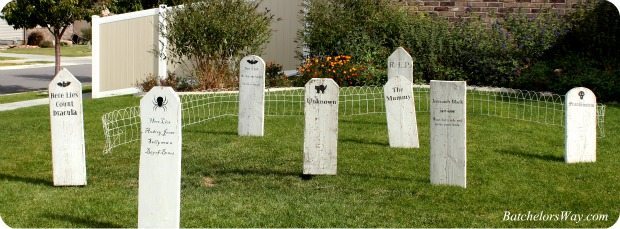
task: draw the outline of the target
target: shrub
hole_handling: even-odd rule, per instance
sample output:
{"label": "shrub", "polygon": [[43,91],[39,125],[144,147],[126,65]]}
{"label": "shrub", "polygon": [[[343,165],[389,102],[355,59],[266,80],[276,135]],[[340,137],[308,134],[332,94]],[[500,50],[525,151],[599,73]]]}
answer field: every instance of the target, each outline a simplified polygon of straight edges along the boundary
{"label": "shrub", "polygon": [[265,73],[266,75],[266,85],[269,87],[276,87],[289,86],[291,85],[287,77],[282,71],[283,66],[278,64],[272,63],[268,63],[266,67]]}
{"label": "shrub", "polygon": [[136,83],[137,88],[141,90],[142,92],[146,92],[150,91],[153,87],[158,86],[167,86],[171,87],[176,91],[184,91],[182,87],[179,87],[179,79],[175,74],[169,73],[167,78],[162,80],[158,76],[150,74],[147,78],[140,82]]}
{"label": "shrub", "polygon": [[299,74],[297,83],[303,83],[296,86],[303,86],[310,78],[332,78],[340,86],[353,86],[366,85],[367,79],[363,77],[363,68],[360,66],[351,62],[352,57],[345,55],[339,55],[337,56],[327,56],[310,58],[305,60],[303,65],[298,70]]}
{"label": "shrub", "polygon": [[84,44],[89,42],[92,41],[92,29],[91,27],[88,27],[81,29],[82,36],[80,38],[81,42]]}
{"label": "shrub", "polygon": [[604,1],[587,1],[578,5],[575,11],[568,15],[569,31],[550,49],[543,55],[542,60],[536,63],[513,82],[512,87],[527,89],[531,90],[550,91],[560,94],[564,94],[573,87],[583,86],[592,89],[599,101],[620,101],[620,58],[617,54],[620,50],[618,43],[620,32],[620,17],[617,10],[611,3]]}
{"label": "shrub", "polygon": [[[362,64],[367,66],[367,73],[373,74],[371,78],[379,82],[387,78],[385,60],[394,49],[403,44],[404,34],[401,32],[407,30],[409,17],[405,9],[394,6],[387,0],[315,0],[304,6],[308,9],[303,20],[307,26],[302,30],[298,32],[298,40],[307,45],[309,50],[308,56],[313,57],[346,55],[352,57],[351,62],[355,64]],[[300,52],[299,59],[306,59]]]}
{"label": "shrub", "polygon": [[260,1],[233,0],[209,1],[185,0],[183,8],[175,8],[167,13],[166,20],[167,28],[162,30],[168,41],[170,53],[166,58],[175,61],[182,67],[192,72],[192,77],[201,84],[199,89],[221,88],[237,86],[238,78],[238,64],[241,58],[249,54],[259,54],[264,44],[268,41],[271,34],[270,26],[273,16],[268,12],[259,12],[257,8]]}
{"label": "shrub", "polygon": [[28,45],[37,46],[44,40],[44,37],[42,33],[38,31],[33,31],[28,35],[27,42]]}
{"label": "shrub", "polygon": [[42,41],[44,42],[40,42],[39,47],[42,48],[50,48],[54,47],[54,45],[52,41]]}

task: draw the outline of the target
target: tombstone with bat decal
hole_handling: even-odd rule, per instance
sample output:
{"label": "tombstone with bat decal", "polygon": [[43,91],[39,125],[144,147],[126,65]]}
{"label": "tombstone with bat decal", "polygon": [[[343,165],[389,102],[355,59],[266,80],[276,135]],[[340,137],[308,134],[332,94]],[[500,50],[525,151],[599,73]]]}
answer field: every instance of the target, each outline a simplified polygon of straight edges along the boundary
{"label": "tombstone with bat decal", "polygon": [[240,63],[239,94],[238,136],[264,136],[264,131],[265,81],[265,63],[261,57],[253,55],[250,55],[243,58]]}
{"label": "tombstone with bat decal", "polygon": [[312,78],[305,86],[305,107],[304,152],[303,175],[336,175],[337,171],[337,151],[338,129],[338,106],[339,87],[334,80],[325,78]]}
{"label": "tombstone with bat decal", "polygon": [[53,182],[55,186],[81,186],[87,184],[86,169],[84,132],[82,98],[82,85],[68,70],[64,69],[55,76],[49,85],[50,114],[52,149]]}

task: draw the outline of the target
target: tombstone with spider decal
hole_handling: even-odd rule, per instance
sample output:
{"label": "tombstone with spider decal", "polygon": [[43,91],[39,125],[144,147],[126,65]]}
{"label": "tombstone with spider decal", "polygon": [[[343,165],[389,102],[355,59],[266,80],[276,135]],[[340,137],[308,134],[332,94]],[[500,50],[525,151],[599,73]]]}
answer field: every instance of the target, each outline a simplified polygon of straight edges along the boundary
{"label": "tombstone with spider decal", "polygon": [[52,147],[53,182],[55,186],[82,186],[87,184],[85,150],[84,130],[82,100],[82,87],[80,82],[67,70],[63,68],[49,84],[50,116]]}
{"label": "tombstone with spider decal", "polygon": [[181,154],[182,134],[181,111],[182,107],[179,96],[169,87],[154,87],[140,100],[141,138],[141,148],[139,172],[138,222],[138,227],[178,228],[180,223]]}
{"label": "tombstone with spider decal", "polygon": [[238,127],[238,136],[264,136],[264,122],[265,76],[265,62],[260,56],[251,55],[243,58],[240,63],[239,92],[239,104]]}
{"label": "tombstone with spider decal", "polygon": [[325,78],[313,78],[305,84],[305,106],[304,110],[305,116],[304,143],[304,158],[303,175],[336,175],[337,171],[337,151],[338,129],[338,105],[339,87],[334,80]]}
{"label": "tombstone with spider decal", "polygon": [[597,104],[595,94],[587,88],[583,87],[572,88],[566,95],[565,106],[565,162],[569,163],[592,162],[596,162],[596,148]]}

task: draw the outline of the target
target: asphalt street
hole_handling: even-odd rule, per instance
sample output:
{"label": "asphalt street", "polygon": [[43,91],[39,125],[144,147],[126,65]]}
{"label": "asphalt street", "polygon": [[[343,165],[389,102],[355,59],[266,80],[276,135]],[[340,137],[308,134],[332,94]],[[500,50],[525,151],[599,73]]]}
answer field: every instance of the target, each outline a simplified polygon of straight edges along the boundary
{"label": "asphalt street", "polygon": [[[0,94],[6,94],[38,90],[47,89],[49,83],[52,79],[54,75],[54,56],[35,55],[25,54],[0,53],[0,57],[9,57],[18,58],[17,62],[40,61],[51,62],[51,64],[43,64],[8,66],[0,67]],[[91,57],[61,57],[61,65],[68,69],[79,80],[83,83],[89,84],[92,80],[91,65]]]}
{"label": "asphalt street", "polygon": [[[52,79],[54,75],[54,66],[49,66],[45,67],[28,68],[18,69],[12,69],[0,70],[0,94],[5,94],[29,91],[44,89],[48,88],[49,83]],[[92,74],[91,73],[91,64],[84,64],[82,65],[73,65],[65,67],[80,81],[83,83],[91,83]]]}

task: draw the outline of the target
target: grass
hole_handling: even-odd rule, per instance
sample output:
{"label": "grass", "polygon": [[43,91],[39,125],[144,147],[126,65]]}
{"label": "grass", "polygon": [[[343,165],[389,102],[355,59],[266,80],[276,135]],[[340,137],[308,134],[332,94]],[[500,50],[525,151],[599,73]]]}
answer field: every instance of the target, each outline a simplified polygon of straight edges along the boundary
{"label": "grass", "polygon": [[[91,56],[91,48],[87,45],[74,45],[72,46],[67,46],[61,47],[61,56],[68,57],[76,57]],[[13,49],[8,49],[1,52],[9,53],[24,54],[46,55],[50,56],[54,56],[55,52],[54,48],[11,48]]]}
{"label": "grass", "polygon": [[55,62],[45,61],[26,61],[28,62],[12,63],[0,63],[0,67],[7,66],[27,65],[36,64],[46,64],[53,63]]}
{"label": "grass", "polygon": [[13,60],[19,60],[19,58],[5,57],[0,56],[0,61]]}
{"label": "grass", "polygon": [[[3,104],[17,102],[46,98],[48,97],[48,95],[46,91],[35,91],[31,92],[28,92],[12,94],[4,95],[0,95],[0,104]],[[92,86],[90,85],[85,85],[87,86],[83,86],[83,93],[88,93],[92,91]]]}
{"label": "grass", "polygon": [[[265,137],[239,137],[236,133],[236,117],[226,117],[184,128],[183,143],[181,227],[609,227],[618,219],[620,199],[616,192],[620,189],[620,155],[615,147],[620,140],[620,106],[612,105],[607,107],[606,120],[607,137],[598,140],[597,163],[567,165],[563,161],[563,128],[473,114],[468,116],[468,152],[467,189],[431,185],[429,181],[429,114],[421,112],[417,114],[421,149],[391,149],[388,145],[385,115],[344,116],[339,118],[338,176],[317,176],[310,180],[301,180],[304,116],[266,117]],[[137,227],[137,211],[139,144],[117,147],[112,154],[103,155],[104,137],[100,118],[106,112],[139,104],[139,98],[127,96],[84,101],[88,176],[88,185],[84,187],[52,187],[49,111],[47,105],[0,113],[0,187],[0,215],[11,227]],[[541,212],[556,214],[565,211],[581,214],[608,214],[608,220],[580,222],[562,221],[502,221],[505,211],[515,213]]]}

